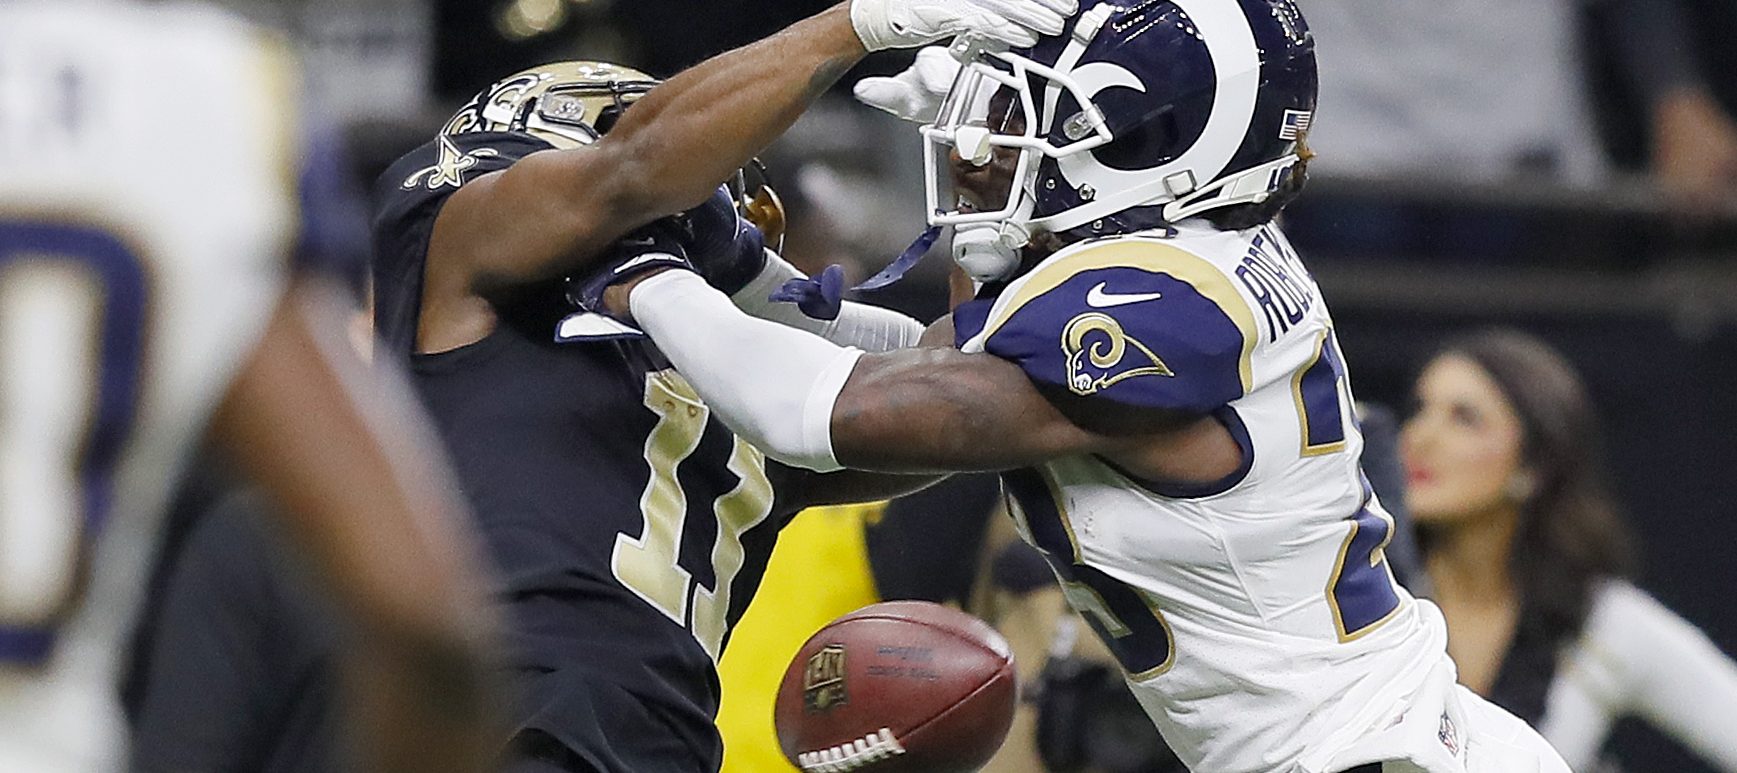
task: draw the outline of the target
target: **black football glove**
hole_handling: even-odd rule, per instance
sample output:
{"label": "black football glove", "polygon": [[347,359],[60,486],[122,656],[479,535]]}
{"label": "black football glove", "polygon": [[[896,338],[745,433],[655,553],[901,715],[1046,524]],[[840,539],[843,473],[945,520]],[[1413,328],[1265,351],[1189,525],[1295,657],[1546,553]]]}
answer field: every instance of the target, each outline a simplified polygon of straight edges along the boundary
{"label": "black football glove", "polygon": [[714,287],[727,294],[733,294],[747,285],[764,269],[766,262],[764,238],[760,229],[740,215],[733,197],[727,187],[720,187],[707,201],[683,214],[689,231],[686,255],[696,270]]}
{"label": "black football glove", "polygon": [[763,236],[758,228],[740,216],[728,188],[720,187],[707,201],[685,213],[657,220],[623,237],[608,249],[613,253],[602,259],[600,268],[588,275],[568,280],[568,300],[588,311],[608,314],[601,300],[606,289],[656,268],[671,267],[696,271],[717,289],[731,295],[749,283],[763,270],[766,260]]}
{"label": "black football glove", "polygon": [[567,297],[575,305],[587,311],[609,315],[603,301],[604,292],[610,287],[622,283],[655,269],[663,268],[694,269],[687,257],[686,243],[691,236],[682,215],[658,220],[629,233],[608,248],[608,254],[600,260],[598,268],[588,275],[569,278],[567,282]]}

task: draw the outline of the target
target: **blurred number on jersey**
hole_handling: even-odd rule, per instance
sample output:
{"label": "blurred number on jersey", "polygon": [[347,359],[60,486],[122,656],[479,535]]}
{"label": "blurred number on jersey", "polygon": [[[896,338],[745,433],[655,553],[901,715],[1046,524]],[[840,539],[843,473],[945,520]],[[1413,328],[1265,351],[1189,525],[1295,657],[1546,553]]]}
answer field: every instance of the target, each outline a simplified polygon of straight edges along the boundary
{"label": "blurred number on jersey", "polygon": [[33,220],[0,220],[0,535],[0,661],[32,663],[46,659],[53,644],[53,627],[71,606],[91,539],[112,506],[114,464],[134,419],[148,292],[142,264],[124,242],[105,231],[85,225]]}
{"label": "blurred number on jersey", "polygon": [[1002,473],[1009,509],[1021,534],[1039,550],[1056,575],[1068,602],[1091,626],[1132,680],[1141,681],[1165,673],[1174,662],[1173,634],[1152,596],[1076,559],[1080,551],[1050,482],[1038,470],[1024,469]]}

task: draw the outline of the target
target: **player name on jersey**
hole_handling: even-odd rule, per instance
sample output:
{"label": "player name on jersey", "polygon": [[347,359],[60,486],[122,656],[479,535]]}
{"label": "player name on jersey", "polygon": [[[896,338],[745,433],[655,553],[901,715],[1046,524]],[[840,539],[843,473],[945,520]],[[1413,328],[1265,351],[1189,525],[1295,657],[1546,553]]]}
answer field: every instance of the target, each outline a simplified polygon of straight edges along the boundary
{"label": "player name on jersey", "polygon": [[1273,342],[1304,319],[1316,301],[1317,291],[1295,252],[1264,228],[1254,237],[1235,274],[1247,289],[1262,315],[1269,342]]}

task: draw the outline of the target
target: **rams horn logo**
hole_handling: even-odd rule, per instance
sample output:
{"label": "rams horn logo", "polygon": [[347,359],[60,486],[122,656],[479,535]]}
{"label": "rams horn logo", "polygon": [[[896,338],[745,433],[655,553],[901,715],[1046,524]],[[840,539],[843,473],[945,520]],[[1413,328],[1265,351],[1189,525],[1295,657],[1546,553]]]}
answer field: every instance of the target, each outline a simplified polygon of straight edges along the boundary
{"label": "rams horn logo", "polygon": [[[1126,334],[1119,322],[1104,313],[1088,312],[1073,318],[1064,329],[1062,347],[1067,357],[1067,379],[1070,390],[1079,395],[1089,395],[1127,379],[1150,375],[1172,377],[1175,373],[1146,346]],[[1137,358],[1122,370],[1131,346],[1150,364],[1141,364]]]}
{"label": "rams horn logo", "polygon": [[402,187],[406,190],[416,189],[425,179],[428,190],[437,190],[444,186],[460,187],[464,182],[463,173],[479,164],[481,158],[499,156],[498,151],[490,148],[480,148],[469,153],[461,153],[450,138],[443,136],[439,138],[439,156],[436,164],[415,173],[406,180]]}
{"label": "rams horn logo", "polygon": [[848,702],[845,683],[845,647],[841,644],[829,644],[809,658],[804,674],[804,705],[807,712],[812,713],[824,712]]}

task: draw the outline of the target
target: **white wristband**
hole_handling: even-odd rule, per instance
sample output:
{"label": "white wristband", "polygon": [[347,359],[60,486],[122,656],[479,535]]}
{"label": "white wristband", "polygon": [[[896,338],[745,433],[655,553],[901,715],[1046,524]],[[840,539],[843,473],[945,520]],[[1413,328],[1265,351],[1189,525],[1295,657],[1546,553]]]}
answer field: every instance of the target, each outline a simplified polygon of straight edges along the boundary
{"label": "white wristband", "polygon": [[843,348],[799,330],[745,315],[700,276],[686,271],[668,271],[639,282],[628,299],[634,319],[727,426],[769,456],[787,464],[823,472],[841,470],[831,445],[832,408],[863,352],[854,348]]}

